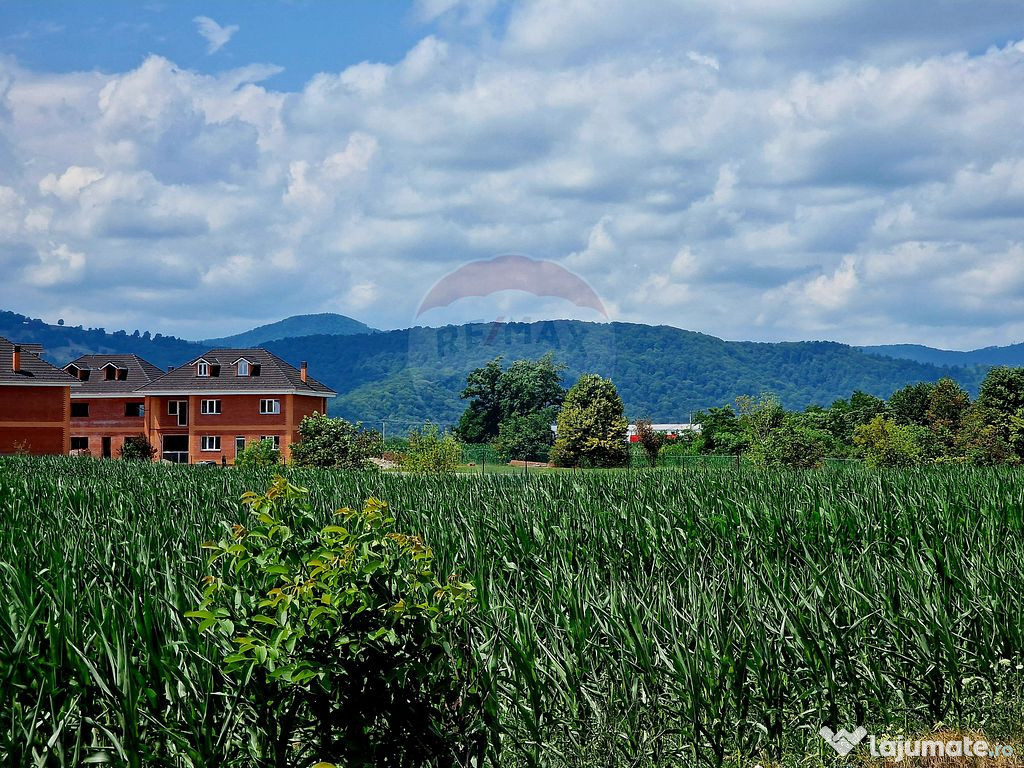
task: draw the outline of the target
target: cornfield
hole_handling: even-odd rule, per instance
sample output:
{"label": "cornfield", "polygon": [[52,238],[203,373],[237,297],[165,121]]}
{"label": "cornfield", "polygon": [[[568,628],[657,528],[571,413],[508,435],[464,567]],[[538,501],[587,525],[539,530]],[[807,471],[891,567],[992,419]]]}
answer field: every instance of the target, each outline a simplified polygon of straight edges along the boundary
{"label": "cornfield", "polygon": [[[835,763],[837,757],[817,735],[820,727],[864,725],[874,733],[911,733],[938,727],[979,729],[1014,743],[1024,722],[1024,476],[1012,470],[950,467],[900,473],[850,467],[807,473],[761,472],[743,468],[563,474],[413,477],[375,473],[291,472],[325,512],[375,496],[388,501],[405,531],[422,533],[445,568],[456,569],[479,590],[478,627],[499,707],[501,739],[488,758],[498,766],[696,766]],[[7,766],[238,766],[247,735],[210,649],[183,614],[197,605],[205,562],[201,547],[223,520],[242,521],[241,493],[268,486],[272,472],[15,457],[0,461],[0,764]]]}

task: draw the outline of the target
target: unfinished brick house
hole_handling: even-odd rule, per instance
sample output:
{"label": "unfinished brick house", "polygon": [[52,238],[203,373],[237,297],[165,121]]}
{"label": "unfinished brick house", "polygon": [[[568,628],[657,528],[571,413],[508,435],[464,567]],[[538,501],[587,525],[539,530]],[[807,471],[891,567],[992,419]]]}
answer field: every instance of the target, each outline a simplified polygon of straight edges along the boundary
{"label": "unfinished brick house", "polygon": [[127,354],[85,355],[69,363],[63,369],[81,383],[71,394],[71,453],[87,452],[94,456],[108,458],[118,456],[125,439],[129,437],[143,435],[145,431],[145,396],[137,392],[138,388],[163,375],[164,370],[135,355]]}
{"label": "unfinished brick house", "polygon": [[17,345],[0,336],[0,454],[27,453],[38,455],[49,454],[67,454],[70,448],[70,392],[81,383],[63,371],[39,358],[42,349],[35,345]]}
{"label": "unfinished brick house", "polygon": [[204,355],[141,386],[136,393],[145,397],[144,432],[162,459],[182,463],[209,461],[228,464],[251,442],[269,438],[278,446],[286,460],[290,457],[290,447],[298,438],[297,427],[302,418],[315,412],[325,413],[328,399],[337,396],[332,389],[310,377],[305,363],[298,369],[264,349],[212,349]]}

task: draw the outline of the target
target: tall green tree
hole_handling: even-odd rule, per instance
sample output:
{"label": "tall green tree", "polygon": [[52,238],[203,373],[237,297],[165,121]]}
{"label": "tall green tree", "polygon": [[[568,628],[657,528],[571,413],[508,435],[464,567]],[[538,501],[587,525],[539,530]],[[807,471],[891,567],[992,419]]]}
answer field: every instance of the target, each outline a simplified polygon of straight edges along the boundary
{"label": "tall green tree", "polygon": [[941,446],[944,455],[951,456],[957,453],[955,445],[965,415],[971,404],[969,395],[958,383],[949,378],[942,378],[934,386],[930,396],[926,414],[927,424]]}
{"label": "tall green tree", "polygon": [[925,426],[929,424],[928,412],[935,387],[931,382],[919,382],[915,384],[910,384],[892,393],[887,402],[887,408],[891,417],[897,424]]}
{"label": "tall green tree", "polygon": [[1010,437],[1011,417],[1017,414],[1024,406],[1024,368],[1014,368],[1001,366],[990,369],[982,382],[976,405],[989,423],[996,427],[1000,438],[1008,443]]}
{"label": "tall green tree", "polygon": [[630,457],[626,435],[628,425],[624,413],[624,405],[613,382],[596,374],[584,374],[569,390],[558,415],[556,440],[551,452],[551,461],[558,466],[620,467],[628,465]]}
{"label": "tall green tree", "polygon": [[706,454],[737,454],[746,449],[748,443],[739,419],[731,406],[727,405],[719,408],[712,407],[705,411],[699,411],[694,414],[694,422],[701,426],[702,452]]}
{"label": "tall green tree", "polygon": [[471,443],[483,443],[493,441],[498,437],[502,422],[508,419],[538,413],[545,414],[549,424],[553,421],[565,394],[561,377],[564,366],[555,363],[553,355],[549,353],[536,360],[518,360],[502,371],[501,356],[470,373],[461,397],[470,401],[455,432],[462,440]]}
{"label": "tall green tree", "polygon": [[547,412],[553,417],[565,396],[565,390],[562,385],[562,376],[565,366],[555,363],[553,354],[549,353],[536,360],[517,360],[510,365],[501,376],[498,383],[502,420],[515,415],[526,415],[538,412]]}
{"label": "tall green tree", "polygon": [[460,398],[469,400],[469,404],[463,414],[455,431],[460,439],[468,443],[485,443],[497,436],[502,416],[501,396],[499,386],[503,373],[501,363],[502,359],[500,356],[475,369],[468,375],[466,386],[460,394]]}

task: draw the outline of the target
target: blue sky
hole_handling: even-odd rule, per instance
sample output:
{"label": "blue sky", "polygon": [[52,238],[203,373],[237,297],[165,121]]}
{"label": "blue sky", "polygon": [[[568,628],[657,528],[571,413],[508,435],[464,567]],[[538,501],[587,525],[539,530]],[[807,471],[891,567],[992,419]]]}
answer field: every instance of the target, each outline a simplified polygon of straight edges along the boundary
{"label": "blue sky", "polygon": [[339,311],[381,328],[450,321],[590,316],[570,302],[511,289],[416,314],[432,285],[465,263],[511,253],[556,262],[590,283],[612,320],[670,324],[733,339],[832,339],[853,343],[917,342],[959,348],[1024,341],[1024,7],[1018,1],[744,0],[416,0],[412,2],[0,2],[0,307],[54,321],[157,331],[194,338],[218,336],[301,312]]}
{"label": "blue sky", "polygon": [[[268,86],[281,89],[299,89],[316,72],[336,71],[364,60],[396,62],[425,34],[428,27],[412,3],[387,0],[345,0],[341,2],[224,2],[217,4],[187,0],[159,2],[105,0],[101,2],[0,2],[0,13],[6,33],[0,42],[5,53],[15,56],[20,64],[35,71],[60,72],[95,69],[106,72],[124,72],[138,66],[149,54],[161,55],[184,68],[213,73],[257,61],[282,66],[283,72],[266,80]],[[237,27],[225,44],[211,54],[209,41],[197,32],[196,17],[212,18],[223,28]]]}

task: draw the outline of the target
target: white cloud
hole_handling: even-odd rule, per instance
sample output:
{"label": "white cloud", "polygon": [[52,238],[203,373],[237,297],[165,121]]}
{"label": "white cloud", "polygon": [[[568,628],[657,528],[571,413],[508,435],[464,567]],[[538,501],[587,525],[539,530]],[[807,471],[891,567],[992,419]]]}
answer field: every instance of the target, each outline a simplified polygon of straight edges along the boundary
{"label": "white cloud", "polygon": [[86,265],[86,258],[84,253],[74,251],[67,244],[60,244],[38,253],[38,260],[25,269],[25,279],[28,284],[35,287],[48,288],[62,284],[72,285],[78,282],[81,278]]}
{"label": "white cloud", "polygon": [[[119,313],[131,327],[152,327],[152,318],[178,318],[162,332],[217,336],[216,320],[189,320],[191,309],[217,304],[248,319],[258,290],[274,290],[265,317],[348,307],[376,326],[408,324],[424,287],[468,260],[512,252],[556,260],[581,273],[620,319],[678,325],[733,338],[831,337],[853,342],[920,341],[946,345],[1011,342],[1018,330],[1024,191],[1024,140],[1019,130],[1019,86],[1024,54],[993,0],[973,5],[972,13],[921,4],[916,28],[895,25],[885,2],[667,3],[650,0],[521,0],[497,13],[491,0],[421,0],[417,17],[433,21],[432,31],[391,63],[372,61],[314,75],[298,92],[276,92],[263,82],[279,69],[256,64],[207,75],[153,55],[128,72],[55,74],[28,71],[0,58],[0,235],[17,288],[7,287],[11,308],[43,314],[77,304],[83,317],[107,311],[111,285],[122,286]],[[221,46],[233,27],[217,27]],[[146,290],[155,279],[168,290]]]}
{"label": "white cloud", "polygon": [[239,25],[232,25],[222,26],[212,19],[206,16],[197,16],[193,20],[196,25],[198,33],[207,41],[207,54],[211,55],[219,50],[230,41],[239,29]]}
{"label": "white cloud", "polygon": [[39,183],[40,192],[53,195],[64,201],[68,201],[76,198],[83,188],[102,178],[104,174],[99,169],[72,165],[59,177],[52,173],[44,177]]}

